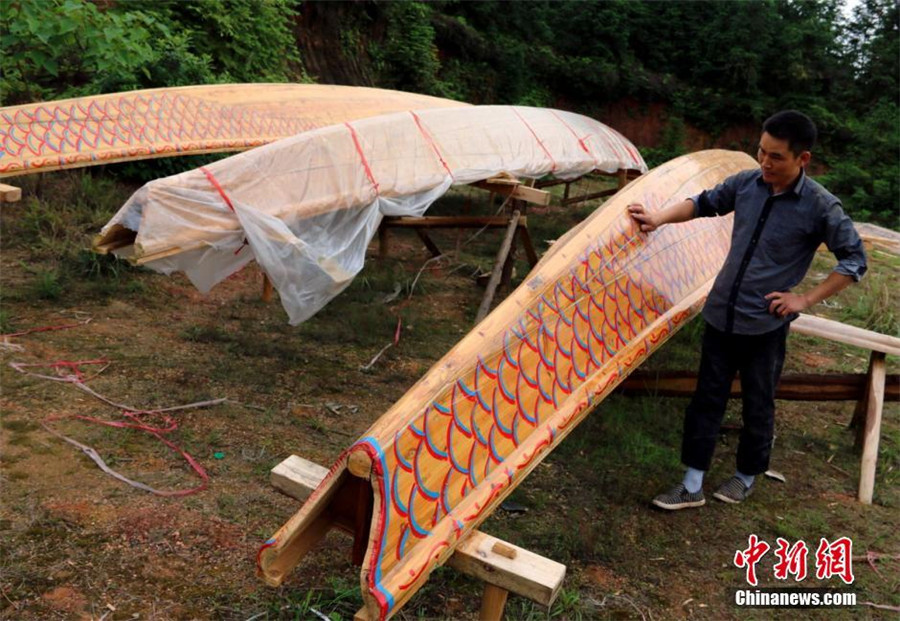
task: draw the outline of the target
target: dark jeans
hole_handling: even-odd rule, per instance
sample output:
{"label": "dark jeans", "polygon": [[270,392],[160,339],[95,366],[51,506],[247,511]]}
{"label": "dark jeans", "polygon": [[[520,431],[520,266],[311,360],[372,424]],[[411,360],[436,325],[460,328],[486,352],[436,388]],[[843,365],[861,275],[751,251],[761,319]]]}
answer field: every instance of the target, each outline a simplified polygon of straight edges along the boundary
{"label": "dark jeans", "polygon": [[709,469],[729,396],[731,384],[737,372],[740,372],[743,401],[743,422],[737,454],[737,470],[748,475],[762,474],[768,468],[774,432],[774,393],[782,370],[785,354],[785,345],[789,324],[769,333],[758,335],[726,334],[706,324],[702,346],[701,363],[696,391],[686,411],[682,443],[682,462],[687,466],[705,471]]}

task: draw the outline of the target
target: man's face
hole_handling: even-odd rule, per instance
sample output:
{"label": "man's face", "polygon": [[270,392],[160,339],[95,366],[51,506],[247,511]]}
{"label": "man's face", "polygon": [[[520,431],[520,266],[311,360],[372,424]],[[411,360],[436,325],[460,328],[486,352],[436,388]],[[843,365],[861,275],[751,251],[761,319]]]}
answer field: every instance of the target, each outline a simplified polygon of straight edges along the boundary
{"label": "man's face", "polygon": [[811,155],[809,151],[802,152],[797,156],[790,150],[788,141],[776,138],[763,131],[759,144],[757,156],[765,182],[772,185],[773,189],[780,191],[787,189],[800,173],[801,169],[808,163]]}

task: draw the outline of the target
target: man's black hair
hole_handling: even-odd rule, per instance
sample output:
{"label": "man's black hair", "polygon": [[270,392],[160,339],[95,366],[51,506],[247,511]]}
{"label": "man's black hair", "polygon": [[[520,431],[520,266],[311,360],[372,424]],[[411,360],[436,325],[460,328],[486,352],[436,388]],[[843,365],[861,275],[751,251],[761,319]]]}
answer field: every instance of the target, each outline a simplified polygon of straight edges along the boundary
{"label": "man's black hair", "polygon": [[796,158],[804,151],[811,151],[817,139],[817,129],[814,123],[807,115],[795,110],[786,110],[775,113],[763,123],[763,131],[780,140],[787,140],[790,148]]}

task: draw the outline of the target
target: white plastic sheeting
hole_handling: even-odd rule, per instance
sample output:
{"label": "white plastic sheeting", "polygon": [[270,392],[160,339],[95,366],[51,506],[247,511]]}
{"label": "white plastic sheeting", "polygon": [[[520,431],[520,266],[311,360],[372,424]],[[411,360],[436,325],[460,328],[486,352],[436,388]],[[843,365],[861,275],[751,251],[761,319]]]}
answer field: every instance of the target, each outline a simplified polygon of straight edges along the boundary
{"label": "white plastic sheeting", "polygon": [[557,110],[504,106],[434,109],[397,113],[322,128],[287,138],[185,173],[152,181],[136,192],[104,228],[101,237],[117,225],[137,232],[133,255],[164,274],[182,270],[202,293],[255,259],[277,289],[291,325],[307,320],[343,289],[362,268],[367,247],[384,216],[419,216],[452,185],[473,183],[506,172],[518,177],[537,178],[548,174],[571,179],[596,169],[610,173],[620,169],[646,170],[645,163],[633,145],[614,130],[588,117]]}

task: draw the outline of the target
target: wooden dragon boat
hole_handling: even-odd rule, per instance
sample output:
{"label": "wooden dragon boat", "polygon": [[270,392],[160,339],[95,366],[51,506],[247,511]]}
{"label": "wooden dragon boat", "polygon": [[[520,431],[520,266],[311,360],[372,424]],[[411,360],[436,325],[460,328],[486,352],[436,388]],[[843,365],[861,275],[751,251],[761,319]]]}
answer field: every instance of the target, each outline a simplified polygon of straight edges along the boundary
{"label": "wooden dragon boat", "polygon": [[647,170],[635,146],[611,128],[582,115],[550,109],[506,106],[474,106],[404,111],[312,130],[176,175],[153,181],[140,188],[106,225],[94,242],[96,252],[112,252],[163,273],[182,271],[203,292],[255,259],[278,292],[292,324],[304,321],[346,287],[363,265],[366,249],[384,216],[420,216],[452,186],[481,182],[501,173],[533,179],[550,174],[570,180],[596,170],[611,173]]}
{"label": "wooden dragon boat", "polygon": [[355,533],[354,558],[362,564],[361,586],[368,617],[385,619],[395,614],[451,554],[610,391],[700,309],[730,245],[732,217],[702,219],[641,234],[625,208],[636,201],[654,210],[714,186],[728,176],[757,165],[746,153],[712,150],[680,157],[635,180],[579,226],[556,243],[523,284],[453,348],[357,441],[339,457],[315,492],[295,515],[262,547],[258,555],[258,572],[267,583],[277,586],[332,526]]}
{"label": "wooden dragon boat", "polygon": [[373,88],[328,85],[266,83],[187,86],[131,91],[0,108],[0,178],[54,170],[158,157],[244,150],[316,128],[403,110],[467,106],[462,102],[411,93]]}

